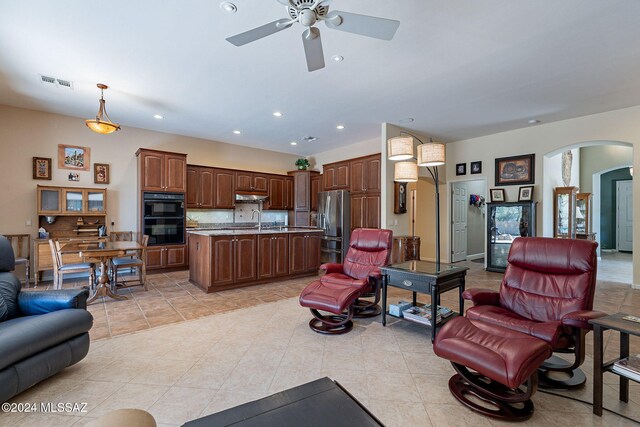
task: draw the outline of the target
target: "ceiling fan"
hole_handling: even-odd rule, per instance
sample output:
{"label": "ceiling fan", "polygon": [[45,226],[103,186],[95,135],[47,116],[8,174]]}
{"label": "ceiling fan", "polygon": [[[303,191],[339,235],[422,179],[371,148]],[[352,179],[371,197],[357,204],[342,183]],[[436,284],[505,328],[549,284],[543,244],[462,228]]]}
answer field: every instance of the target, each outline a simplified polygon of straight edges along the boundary
{"label": "ceiling fan", "polygon": [[320,34],[320,30],[314,26],[319,21],[323,21],[327,27],[334,29],[384,40],[391,40],[400,25],[399,21],[340,11],[329,11],[329,5],[332,0],[276,0],[286,6],[289,18],[280,19],[225,39],[236,46],[241,46],[252,42],[288,28],[297,22],[306,28],[302,34],[302,39],[304,47],[309,72],[324,68],[325,64]]}

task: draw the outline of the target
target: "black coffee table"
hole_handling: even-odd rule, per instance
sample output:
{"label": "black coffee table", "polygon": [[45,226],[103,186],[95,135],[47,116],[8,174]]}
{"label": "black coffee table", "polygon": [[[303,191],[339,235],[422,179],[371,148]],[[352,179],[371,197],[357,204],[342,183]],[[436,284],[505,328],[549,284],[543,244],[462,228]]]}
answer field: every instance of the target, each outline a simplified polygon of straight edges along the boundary
{"label": "black coffee table", "polygon": [[228,409],[184,424],[185,427],[226,426],[254,426],[258,427],[311,426],[351,427],[356,426],[384,426],[381,422],[335,381],[325,377],[318,380],[251,402]]}

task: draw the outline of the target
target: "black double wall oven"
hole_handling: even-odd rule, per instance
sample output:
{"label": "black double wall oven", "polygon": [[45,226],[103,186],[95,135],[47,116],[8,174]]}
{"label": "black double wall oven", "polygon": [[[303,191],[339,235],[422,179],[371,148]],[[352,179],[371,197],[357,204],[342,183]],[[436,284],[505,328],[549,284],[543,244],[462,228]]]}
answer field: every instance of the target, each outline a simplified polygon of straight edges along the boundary
{"label": "black double wall oven", "polygon": [[149,245],[185,244],[185,197],[184,193],[163,193],[143,192],[143,230],[145,235],[149,235]]}

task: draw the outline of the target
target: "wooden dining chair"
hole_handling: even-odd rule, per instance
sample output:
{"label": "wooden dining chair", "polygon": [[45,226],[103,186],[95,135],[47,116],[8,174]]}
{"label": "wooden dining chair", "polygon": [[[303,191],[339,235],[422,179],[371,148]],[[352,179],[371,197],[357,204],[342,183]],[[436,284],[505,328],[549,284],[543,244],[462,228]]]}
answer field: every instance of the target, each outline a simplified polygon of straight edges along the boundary
{"label": "wooden dining chair", "polygon": [[87,272],[89,273],[89,280],[91,289],[94,289],[96,277],[95,274],[95,263],[91,262],[70,264],[64,264],[60,252],[60,243],[50,238],[49,243],[51,249],[53,261],[54,283],[54,289],[62,289],[63,278],[64,274],[80,273]]}
{"label": "wooden dining chair", "polygon": [[[125,287],[136,286],[143,286],[143,288],[146,292],[148,289],[146,281],[146,250],[149,238],[149,235],[143,235],[141,243],[142,249],[136,256],[130,257],[113,258],[111,262],[113,274],[113,286]],[[135,268],[137,272],[137,278],[133,280],[124,280],[118,283],[118,271],[122,269],[133,269]]]}
{"label": "wooden dining chair", "polygon": [[25,271],[25,286],[29,288],[30,276],[30,254],[31,250],[30,248],[31,236],[28,234],[6,234],[5,236],[9,241],[14,252],[15,260],[15,265],[24,265]]}

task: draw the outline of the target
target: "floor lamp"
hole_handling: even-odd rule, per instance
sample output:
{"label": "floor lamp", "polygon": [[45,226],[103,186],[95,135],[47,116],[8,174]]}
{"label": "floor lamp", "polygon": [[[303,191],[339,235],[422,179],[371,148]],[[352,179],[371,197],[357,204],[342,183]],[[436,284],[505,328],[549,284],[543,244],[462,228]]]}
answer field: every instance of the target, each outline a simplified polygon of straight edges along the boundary
{"label": "floor lamp", "polygon": [[[445,146],[441,143],[435,143],[431,140],[426,144],[416,136],[408,132],[401,131],[400,136],[389,138],[387,142],[388,154],[388,160],[399,161],[395,164],[394,181],[401,182],[414,182],[418,181],[418,167],[421,166],[425,167],[434,180],[435,188],[436,230],[436,267],[439,271],[440,265],[440,222],[439,199],[439,185],[438,166],[445,164]],[[417,152],[417,159],[414,155],[414,139],[418,141]]]}

